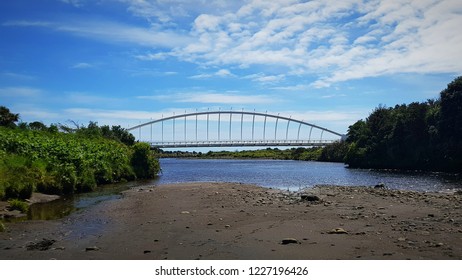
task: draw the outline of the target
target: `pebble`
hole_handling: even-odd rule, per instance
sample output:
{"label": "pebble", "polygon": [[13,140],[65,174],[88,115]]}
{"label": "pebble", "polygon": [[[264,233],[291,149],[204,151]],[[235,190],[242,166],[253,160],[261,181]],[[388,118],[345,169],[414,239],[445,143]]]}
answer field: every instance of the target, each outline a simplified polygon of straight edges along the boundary
{"label": "pebble", "polygon": [[181,211],[181,214],[190,214],[190,212],[188,211]]}
{"label": "pebble", "polygon": [[327,232],[329,234],[348,234],[348,232],[342,228],[336,228],[334,229],[333,229]]}
{"label": "pebble", "polygon": [[301,196],[301,200],[312,202],[319,201],[321,200],[318,196],[314,195],[310,195],[304,194],[302,195]]}
{"label": "pebble", "polygon": [[100,250],[100,248],[96,246],[91,246],[93,247],[88,247],[84,250],[87,251],[96,251]]}
{"label": "pebble", "polygon": [[293,238],[285,238],[283,239],[282,239],[281,243],[282,245],[293,244],[297,244],[300,242],[297,239]]}

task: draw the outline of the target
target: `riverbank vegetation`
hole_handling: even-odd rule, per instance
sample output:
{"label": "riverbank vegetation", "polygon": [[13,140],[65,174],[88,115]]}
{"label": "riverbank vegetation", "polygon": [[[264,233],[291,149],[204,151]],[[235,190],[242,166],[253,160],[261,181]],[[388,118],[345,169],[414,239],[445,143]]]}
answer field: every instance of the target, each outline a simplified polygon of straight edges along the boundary
{"label": "riverbank vegetation", "polygon": [[407,169],[454,172],[458,173],[462,172],[462,77],[458,77],[441,92],[439,99],[422,102],[415,102],[408,105],[404,104],[393,107],[378,106],[365,120],[359,120],[349,128],[347,141],[348,147],[344,160],[350,167],[388,169]]}
{"label": "riverbank vegetation", "polygon": [[343,162],[344,155],[348,146],[343,142],[336,142],[333,144],[324,148],[318,147],[306,148],[300,147],[288,149],[270,148],[254,150],[232,151],[210,151],[206,153],[199,152],[177,151],[167,151],[159,150],[160,157],[169,158],[192,158],[215,159],[265,159],[288,160],[317,161],[339,162]]}
{"label": "riverbank vegetation", "polygon": [[92,191],[99,185],[103,184],[140,179],[153,178],[159,172],[160,168],[158,160],[152,153],[148,144],[142,143],[135,143],[134,138],[130,133],[119,126],[100,126],[91,121],[88,126],[75,125],[74,129],[63,125],[53,125],[47,126],[39,122],[17,124],[20,115],[13,114],[5,107],[0,107],[0,199],[28,199],[34,191],[50,194],[68,194]]}

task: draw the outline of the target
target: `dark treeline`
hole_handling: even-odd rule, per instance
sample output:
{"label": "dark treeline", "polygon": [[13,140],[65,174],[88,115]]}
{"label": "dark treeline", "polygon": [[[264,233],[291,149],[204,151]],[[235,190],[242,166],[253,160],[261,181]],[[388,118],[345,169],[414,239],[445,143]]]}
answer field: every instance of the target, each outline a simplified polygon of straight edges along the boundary
{"label": "dark treeline", "polygon": [[345,142],[337,142],[325,148],[317,147],[313,147],[307,148],[301,147],[286,149],[270,148],[254,150],[232,151],[211,151],[204,153],[200,152],[178,151],[168,151],[158,150],[160,157],[168,158],[170,157],[179,158],[197,158],[212,159],[216,158],[223,159],[266,159],[289,160],[316,161],[342,162],[348,146]]}
{"label": "dark treeline", "polygon": [[458,77],[441,92],[439,99],[400,105],[389,107],[380,106],[373,111],[366,120],[359,120],[349,128],[347,142],[348,147],[344,159],[350,167],[388,169],[403,169],[457,172],[462,172],[462,77]]}

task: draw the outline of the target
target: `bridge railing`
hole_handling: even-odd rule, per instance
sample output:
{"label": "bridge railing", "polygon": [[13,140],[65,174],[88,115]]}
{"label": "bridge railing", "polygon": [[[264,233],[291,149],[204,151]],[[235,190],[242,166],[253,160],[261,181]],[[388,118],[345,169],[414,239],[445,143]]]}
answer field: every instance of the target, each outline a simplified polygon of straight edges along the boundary
{"label": "bridge railing", "polygon": [[339,140],[242,140],[244,141],[236,140],[219,140],[214,141],[181,141],[159,142],[149,142],[150,146],[154,148],[167,148],[190,147],[233,147],[256,146],[305,146],[320,147],[328,145],[333,143]]}

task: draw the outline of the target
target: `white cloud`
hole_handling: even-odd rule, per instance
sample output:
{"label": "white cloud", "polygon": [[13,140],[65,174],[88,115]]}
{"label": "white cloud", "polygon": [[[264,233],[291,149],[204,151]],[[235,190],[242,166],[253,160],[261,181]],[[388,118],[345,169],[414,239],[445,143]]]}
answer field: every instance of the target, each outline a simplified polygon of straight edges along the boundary
{"label": "white cloud", "polygon": [[93,68],[94,66],[93,64],[81,62],[81,63],[74,64],[71,68],[76,69],[82,69]]}
{"label": "white cloud", "polygon": [[257,73],[259,74],[254,74],[245,76],[242,78],[246,79],[250,79],[250,80],[264,84],[270,84],[279,82],[285,79],[285,75],[281,74],[277,75],[266,75],[263,73]]}
{"label": "white cloud", "polygon": [[72,21],[68,21],[59,23],[55,22],[14,21],[7,22],[2,25],[7,26],[32,27],[46,27],[57,31],[70,33],[75,35],[113,43],[117,43],[134,44],[147,47],[163,47],[172,48],[186,45],[192,40],[188,35],[177,33],[167,29],[162,30],[152,27],[142,27],[104,20],[82,19]]}
{"label": "white cloud", "polygon": [[42,90],[36,88],[26,87],[3,87],[5,88],[0,88],[0,96],[7,97],[36,97],[40,96],[43,92]]}
{"label": "white cloud", "polygon": [[37,78],[37,77],[30,75],[17,73],[11,72],[3,72],[1,75],[5,77],[14,79],[19,80],[36,80]]}
{"label": "white cloud", "polygon": [[242,67],[261,65],[277,67],[285,73],[293,73],[318,76],[318,80],[311,84],[315,87],[325,87],[337,82],[398,73],[462,73],[462,66],[459,62],[462,58],[459,48],[462,44],[462,36],[457,27],[462,25],[461,7],[457,0],[397,1],[327,1],[315,0],[307,2],[297,1],[246,1],[238,11],[212,11],[196,16],[191,33],[198,39],[184,47],[177,48],[169,54],[183,60],[209,66],[219,66],[234,65]]}
{"label": "white cloud", "polygon": [[[462,53],[459,49],[462,44],[462,33],[458,31],[462,25],[462,7],[459,0],[431,0],[413,1],[409,0],[383,1],[350,0],[338,1],[315,0],[309,1],[295,0],[273,1],[249,0],[245,1],[129,0],[111,0],[126,4],[129,12],[136,16],[146,18],[149,24],[143,27],[105,20],[83,19],[61,23],[46,21],[7,21],[2,26],[42,27],[111,43],[129,43],[150,49],[148,54],[135,56],[141,60],[164,60],[174,58],[209,68],[224,69],[246,68],[254,66],[271,69],[271,75],[266,73],[256,82],[269,83],[279,82],[291,75],[312,76],[316,79],[310,86],[318,88],[327,87],[335,83],[355,79],[400,73],[462,73]],[[191,78],[228,77],[226,72],[197,74]],[[83,2],[74,0],[61,0],[78,5]]]}
{"label": "white cloud", "polygon": [[76,7],[81,7],[82,5],[82,1],[80,0],[60,0],[61,2],[72,5]]}
{"label": "white cloud", "polygon": [[216,104],[269,104],[273,103],[282,102],[279,98],[273,96],[267,95],[249,95],[222,93],[180,93],[169,95],[138,96],[139,99],[148,99],[162,101],[166,101],[180,103],[193,103]]}
{"label": "white cloud", "polygon": [[221,69],[213,73],[207,74],[202,74],[196,75],[189,77],[192,79],[202,79],[216,77],[224,78],[231,77],[235,77],[235,75],[231,73],[228,69]]}

